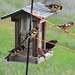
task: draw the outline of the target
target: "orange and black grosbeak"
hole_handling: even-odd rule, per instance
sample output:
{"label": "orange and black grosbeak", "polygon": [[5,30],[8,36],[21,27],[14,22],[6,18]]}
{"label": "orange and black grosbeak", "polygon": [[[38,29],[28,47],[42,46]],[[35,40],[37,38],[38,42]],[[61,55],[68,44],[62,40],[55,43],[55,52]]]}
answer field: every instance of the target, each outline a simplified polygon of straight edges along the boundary
{"label": "orange and black grosbeak", "polygon": [[38,34],[39,27],[38,26],[32,29],[32,30],[27,33],[25,38],[22,42],[22,43],[27,40],[27,38],[33,37],[36,36],[37,32]]}
{"label": "orange and black grosbeak", "polygon": [[56,27],[60,27],[62,29],[66,31],[66,30],[71,28],[74,23],[72,22],[67,22],[69,23],[59,24],[61,25],[56,25]]}
{"label": "orange and black grosbeak", "polygon": [[54,4],[50,4],[45,7],[49,8],[52,12],[57,12],[61,10],[62,10],[62,6],[60,5]]}
{"label": "orange and black grosbeak", "polygon": [[5,58],[5,59],[10,58],[8,57],[12,54],[16,56],[16,55],[20,55],[26,48],[22,45],[21,47],[14,48],[13,50],[9,51],[11,53],[6,57]]}
{"label": "orange and black grosbeak", "polygon": [[[56,40],[52,40],[46,43],[46,49],[50,50],[56,45],[50,44],[53,43],[55,44],[59,41]],[[50,42],[50,43],[49,44],[49,42]]]}

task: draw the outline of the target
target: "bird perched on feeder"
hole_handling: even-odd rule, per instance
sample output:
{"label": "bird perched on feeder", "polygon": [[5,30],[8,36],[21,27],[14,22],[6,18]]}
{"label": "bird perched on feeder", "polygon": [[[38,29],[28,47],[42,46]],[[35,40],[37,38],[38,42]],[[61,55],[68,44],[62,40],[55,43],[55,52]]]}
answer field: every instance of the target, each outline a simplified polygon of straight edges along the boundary
{"label": "bird perched on feeder", "polygon": [[[55,46],[54,43],[55,44],[59,41],[55,40],[52,40],[46,43],[46,49],[50,50]],[[53,43],[54,44],[52,44],[52,43]]]}
{"label": "bird perched on feeder", "polygon": [[66,32],[66,30],[71,28],[74,23],[73,22],[69,22],[67,23],[62,24],[58,25],[54,25],[57,27],[59,27]]}
{"label": "bird perched on feeder", "polygon": [[26,37],[25,38],[22,42],[22,43],[27,40],[27,38],[33,37],[36,36],[37,32],[38,34],[39,26],[36,27],[32,29],[32,30],[27,33],[26,32]]}
{"label": "bird perched on feeder", "polygon": [[46,56],[42,49],[40,48],[38,48],[37,53],[42,56],[43,56],[46,62],[48,62],[46,60]]}
{"label": "bird perched on feeder", "polygon": [[13,50],[9,51],[11,53],[6,57],[5,58],[5,59],[10,58],[8,57],[12,54],[16,56],[17,55],[19,55],[27,48],[22,45],[21,47],[14,48]]}
{"label": "bird perched on feeder", "polygon": [[62,6],[61,5],[53,4],[48,4],[50,5],[45,6],[53,12],[60,12],[58,11],[62,10]]}

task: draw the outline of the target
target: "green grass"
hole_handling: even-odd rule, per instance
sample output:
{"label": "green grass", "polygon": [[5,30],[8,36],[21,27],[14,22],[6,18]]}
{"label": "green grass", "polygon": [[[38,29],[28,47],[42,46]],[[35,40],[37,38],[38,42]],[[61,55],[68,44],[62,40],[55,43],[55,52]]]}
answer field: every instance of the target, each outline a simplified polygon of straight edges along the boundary
{"label": "green grass", "polygon": [[[45,62],[45,61],[39,64],[29,64],[29,72],[28,70],[29,75],[75,75],[75,52],[70,51],[66,49],[56,46],[53,50],[54,50],[54,54],[51,58],[47,59],[48,63]],[[14,48],[15,44],[13,43],[15,43],[14,39],[15,40],[14,36],[15,36],[14,32],[15,33],[14,29],[15,29],[14,23],[11,23],[9,19],[11,19],[10,18],[6,20],[0,21],[0,75],[25,75],[26,63],[16,63],[8,62],[3,58],[8,55],[8,51]],[[72,49],[75,49],[75,36],[70,35],[66,33],[61,30],[57,29],[56,27],[52,27],[48,24],[47,23],[46,39],[47,41],[55,39],[58,40],[58,44]],[[59,24],[70,21],[68,20],[64,21],[66,20],[63,19],[56,16],[52,17],[48,20],[51,22],[55,24]],[[71,29],[67,30],[73,33],[75,33],[75,24]],[[73,21],[74,23],[74,20]]]}

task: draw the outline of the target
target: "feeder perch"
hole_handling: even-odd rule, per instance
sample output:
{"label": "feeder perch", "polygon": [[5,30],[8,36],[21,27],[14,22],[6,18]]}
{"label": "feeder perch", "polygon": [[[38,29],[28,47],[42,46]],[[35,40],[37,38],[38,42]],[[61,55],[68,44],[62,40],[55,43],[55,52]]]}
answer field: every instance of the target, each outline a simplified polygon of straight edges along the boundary
{"label": "feeder perch", "polygon": [[[30,15],[31,6],[27,6],[26,8],[22,8],[22,9],[16,11],[2,17],[1,18],[1,19],[5,19],[6,18],[11,17],[11,21],[14,22],[15,22],[15,48],[21,46],[22,45],[21,41],[26,37],[24,36],[22,36],[22,34],[27,32],[29,29],[30,17],[31,13]],[[37,49],[40,48],[44,49],[45,51],[46,47],[46,43],[36,39],[33,37],[34,38],[29,38],[31,39],[30,46],[30,50],[29,63],[39,64],[40,63],[45,60],[43,59],[45,58],[41,57],[39,58],[37,53]],[[45,20],[50,18],[52,16],[56,14],[58,13],[53,12],[55,13],[51,13],[49,12],[50,10],[46,7],[45,7],[43,3],[42,5],[39,1],[38,3],[34,3],[33,6],[33,13],[45,19]],[[38,25],[39,23],[39,30],[36,36],[34,37],[44,40],[46,40],[46,22],[41,20],[41,19],[38,18],[34,16],[32,18],[32,29]],[[22,56],[18,55],[18,56],[11,55],[7,60],[7,61],[20,62],[26,62],[27,56],[25,50],[22,54]],[[45,53],[46,57],[48,58],[54,55],[52,54],[54,53],[50,53],[49,52]],[[24,45],[27,47],[28,43],[27,41],[23,43],[25,44]]]}

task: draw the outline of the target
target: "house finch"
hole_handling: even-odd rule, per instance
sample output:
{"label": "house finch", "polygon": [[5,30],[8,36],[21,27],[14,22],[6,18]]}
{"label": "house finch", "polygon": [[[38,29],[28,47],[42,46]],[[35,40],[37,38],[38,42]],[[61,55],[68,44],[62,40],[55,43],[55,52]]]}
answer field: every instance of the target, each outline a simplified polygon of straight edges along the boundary
{"label": "house finch", "polygon": [[47,63],[46,59],[46,56],[42,49],[40,48],[38,48],[37,53],[43,57],[44,57],[44,58]]}

